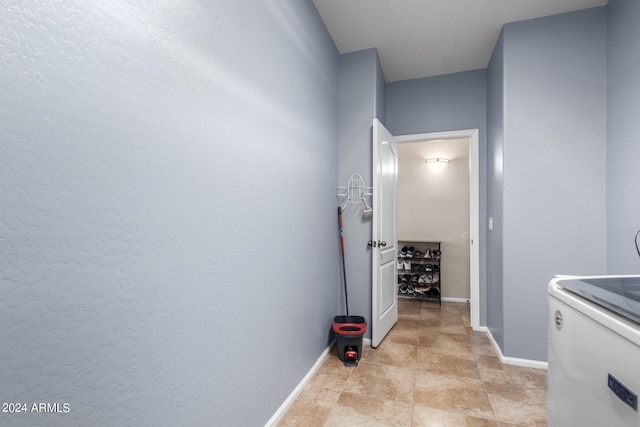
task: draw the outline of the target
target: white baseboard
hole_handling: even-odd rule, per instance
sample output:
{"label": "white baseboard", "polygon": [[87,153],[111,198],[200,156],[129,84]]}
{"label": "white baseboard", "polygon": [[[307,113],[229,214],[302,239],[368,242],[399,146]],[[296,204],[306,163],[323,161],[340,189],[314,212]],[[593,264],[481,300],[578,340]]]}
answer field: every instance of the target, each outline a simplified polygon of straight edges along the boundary
{"label": "white baseboard", "polygon": [[461,298],[445,297],[441,297],[441,301],[446,302],[466,303],[469,303],[470,301],[469,299]]}
{"label": "white baseboard", "polygon": [[329,354],[335,343],[335,339],[323,352],[305,376],[291,393],[274,414],[265,424],[265,427],[269,427],[276,426],[279,421],[293,403],[305,386],[322,365]]}
{"label": "white baseboard", "polygon": [[484,329],[494,348],[501,362],[501,363],[510,365],[533,368],[542,369],[548,369],[548,362],[534,360],[511,357],[504,356],[500,348],[489,329],[485,327],[482,327],[477,330]]}

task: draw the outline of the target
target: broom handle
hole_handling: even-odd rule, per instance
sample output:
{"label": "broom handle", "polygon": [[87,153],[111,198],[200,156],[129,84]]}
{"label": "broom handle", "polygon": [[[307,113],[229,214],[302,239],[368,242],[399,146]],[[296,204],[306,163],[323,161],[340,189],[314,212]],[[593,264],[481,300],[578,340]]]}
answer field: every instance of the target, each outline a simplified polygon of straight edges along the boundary
{"label": "broom handle", "polygon": [[346,309],[346,315],[349,316],[348,296],[347,289],[347,281],[345,260],[344,241],[343,237],[342,222],[342,211],[341,207],[338,207],[338,221],[340,233],[340,240],[342,260],[343,273],[344,285],[345,303]]}

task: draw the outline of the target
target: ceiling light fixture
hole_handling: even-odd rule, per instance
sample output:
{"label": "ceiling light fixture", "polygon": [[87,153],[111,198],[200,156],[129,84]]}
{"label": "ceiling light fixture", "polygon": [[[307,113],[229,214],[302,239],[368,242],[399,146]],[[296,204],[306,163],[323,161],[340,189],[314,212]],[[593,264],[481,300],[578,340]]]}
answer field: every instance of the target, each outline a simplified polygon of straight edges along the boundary
{"label": "ceiling light fixture", "polygon": [[439,158],[430,158],[426,159],[426,164],[427,162],[428,167],[435,171],[440,171],[444,169],[450,162],[450,160],[446,158],[442,158],[438,157]]}

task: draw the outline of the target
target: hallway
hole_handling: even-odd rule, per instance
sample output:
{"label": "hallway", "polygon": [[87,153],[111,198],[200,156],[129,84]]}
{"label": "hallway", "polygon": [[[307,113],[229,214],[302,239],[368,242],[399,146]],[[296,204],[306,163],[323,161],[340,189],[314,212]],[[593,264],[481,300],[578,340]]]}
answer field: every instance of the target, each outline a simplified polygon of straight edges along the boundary
{"label": "hallway", "polygon": [[470,327],[468,304],[445,302],[440,306],[432,302],[400,299],[399,304],[399,321],[377,350],[365,345],[358,368],[346,368],[333,351],[281,420],[278,426],[368,426],[404,426],[408,427],[429,426],[488,426],[505,427],[546,425],[546,370],[505,365],[500,362],[486,334],[472,331]]}

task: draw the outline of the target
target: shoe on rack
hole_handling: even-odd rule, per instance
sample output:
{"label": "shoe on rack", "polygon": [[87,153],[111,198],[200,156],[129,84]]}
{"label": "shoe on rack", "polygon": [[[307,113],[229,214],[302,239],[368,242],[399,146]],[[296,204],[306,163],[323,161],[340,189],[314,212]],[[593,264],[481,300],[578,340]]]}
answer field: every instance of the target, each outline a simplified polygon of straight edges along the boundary
{"label": "shoe on rack", "polygon": [[410,261],[405,261],[407,260],[403,261],[404,270],[411,270],[411,265]]}
{"label": "shoe on rack", "polygon": [[400,252],[400,256],[403,258],[405,258],[407,255],[408,250],[408,246],[404,245]]}
{"label": "shoe on rack", "polygon": [[427,249],[424,254],[424,258],[426,259],[430,259],[431,257],[431,250],[429,249]]}
{"label": "shoe on rack", "polygon": [[408,286],[407,284],[407,294],[413,295],[415,293],[415,289],[414,285],[409,284]]}
{"label": "shoe on rack", "polygon": [[416,249],[412,246],[409,246],[406,252],[407,256],[407,257],[412,258],[414,254],[415,250]]}
{"label": "shoe on rack", "polygon": [[427,282],[427,275],[423,274],[419,277],[418,282],[420,284],[426,284]]}
{"label": "shoe on rack", "polygon": [[416,292],[422,295],[427,295],[430,289],[431,289],[430,286],[424,285],[420,285],[416,287]]}
{"label": "shoe on rack", "polygon": [[403,266],[404,264],[402,260],[398,259],[397,262],[397,269],[399,270],[403,270]]}
{"label": "shoe on rack", "polygon": [[400,288],[400,292],[401,294],[405,294],[407,293],[407,289],[408,289],[407,285],[405,285],[403,284]]}
{"label": "shoe on rack", "polygon": [[414,258],[421,258],[422,256],[420,251],[415,251],[414,254]]}

